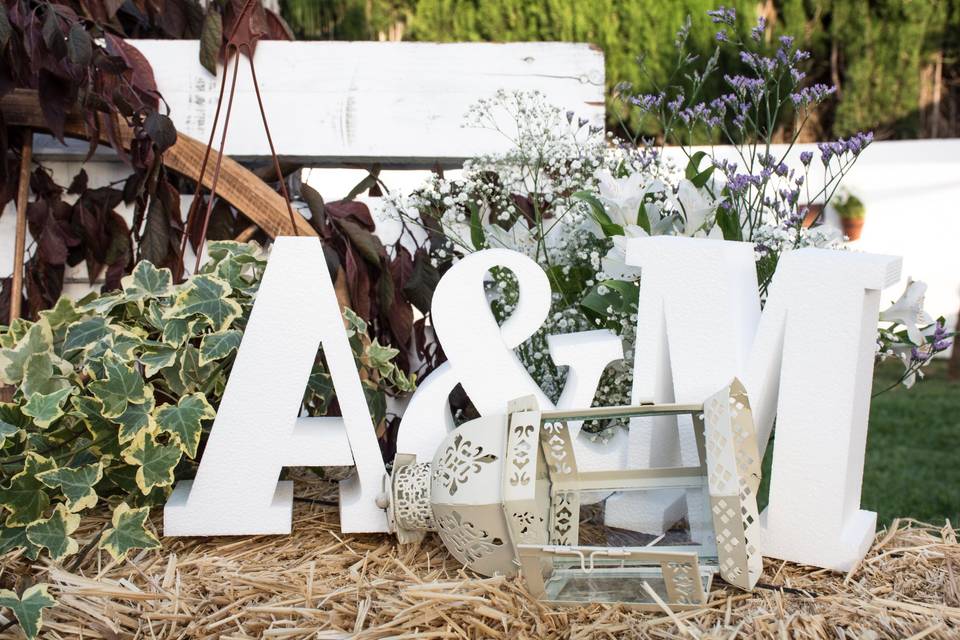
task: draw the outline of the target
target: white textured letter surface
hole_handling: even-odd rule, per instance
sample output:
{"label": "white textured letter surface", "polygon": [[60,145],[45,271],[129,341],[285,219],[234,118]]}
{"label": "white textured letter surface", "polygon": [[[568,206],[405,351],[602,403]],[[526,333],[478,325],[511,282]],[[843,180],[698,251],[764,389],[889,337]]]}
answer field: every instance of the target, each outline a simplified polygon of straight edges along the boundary
{"label": "white textured letter surface", "polygon": [[[668,237],[633,239],[628,244],[628,263],[642,268],[633,400],[698,402],[737,375],[744,381],[754,410],[760,451],[764,450],[776,416],[777,426],[768,505],[761,517],[763,555],[839,570],[849,569],[865,552],[874,533],[875,515],[859,508],[880,291],[899,279],[900,258],[834,250],[800,249],[782,255],[761,317],[752,247],[747,243]],[[650,428],[631,430],[631,462],[633,466],[663,466],[695,453],[676,423],[665,421]]]}
{"label": "white textured letter surface", "polygon": [[[388,531],[385,512],[376,506],[376,495],[380,492],[384,467],[367,405],[319,239],[303,237],[280,237],[275,240],[265,273],[195,479],[179,482],[164,508],[164,535],[199,535],[282,534],[291,532],[292,506],[292,482],[277,482],[283,466],[356,466],[356,473],[340,485],[341,529],[346,532]],[[343,417],[298,418],[305,387],[321,342]]]}

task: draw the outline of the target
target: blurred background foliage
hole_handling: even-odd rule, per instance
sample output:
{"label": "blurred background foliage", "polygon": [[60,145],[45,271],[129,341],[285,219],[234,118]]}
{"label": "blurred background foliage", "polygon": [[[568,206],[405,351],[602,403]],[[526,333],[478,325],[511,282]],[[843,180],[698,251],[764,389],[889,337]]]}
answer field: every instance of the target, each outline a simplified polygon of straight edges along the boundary
{"label": "blurred background foliage", "polygon": [[[745,38],[760,15],[768,20],[767,38],[773,43],[779,35],[790,35],[813,54],[809,80],[838,85],[838,97],[822,107],[803,139],[827,139],[873,129],[878,139],[960,136],[960,0],[726,0],[723,4],[737,8],[739,37]],[[705,13],[721,3],[710,0],[278,0],[281,11],[299,39],[441,41],[573,41],[593,43],[602,49],[606,57],[609,127],[625,126],[633,132],[656,136],[652,123],[637,122],[612,95],[615,84],[628,81],[636,92],[650,91],[655,83],[663,83],[675,60],[674,36],[687,14],[693,18],[690,44],[704,56],[713,52],[715,27]],[[737,59],[722,59],[722,71],[733,74],[742,67]],[[709,88],[717,95],[725,89],[718,77]],[[784,134],[790,133],[791,122],[784,122]],[[646,71],[636,62],[642,53]]]}

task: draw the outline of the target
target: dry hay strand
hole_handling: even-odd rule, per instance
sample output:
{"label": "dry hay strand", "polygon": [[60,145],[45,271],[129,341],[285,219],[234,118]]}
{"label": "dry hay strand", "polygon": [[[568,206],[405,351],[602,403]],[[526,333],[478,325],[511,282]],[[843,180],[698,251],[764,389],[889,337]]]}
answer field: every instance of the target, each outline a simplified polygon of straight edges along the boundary
{"label": "dry hay strand", "polygon": [[[50,583],[58,604],[46,612],[44,638],[242,639],[351,638],[362,640],[385,638],[574,638],[912,638],[960,638],[960,546],[953,528],[901,519],[879,533],[866,559],[846,575],[768,559],[760,587],[751,595],[716,582],[706,608],[660,614],[642,613],[619,606],[556,607],[544,605],[527,595],[521,580],[501,577],[483,578],[464,571],[433,535],[420,545],[400,546],[388,535],[340,535],[336,508],[300,499],[295,508],[293,535],[210,538],[165,538],[161,549],[140,552],[121,564],[92,547],[76,567],[45,563],[32,565],[14,552],[0,559],[0,585],[9,586],[19,575],[38,574],[38,580]],[[91,541],[107,522],[107,516],[87,519],[78,535]],[[0,638],[22,638],[15,625]]]}

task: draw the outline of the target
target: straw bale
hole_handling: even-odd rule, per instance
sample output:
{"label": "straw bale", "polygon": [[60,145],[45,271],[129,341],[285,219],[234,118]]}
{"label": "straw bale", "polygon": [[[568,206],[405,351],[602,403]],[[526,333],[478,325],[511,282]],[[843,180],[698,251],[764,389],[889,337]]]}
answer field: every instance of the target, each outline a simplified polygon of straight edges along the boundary
{"label": "straw bale", "polygon": [[[45,614],[45,638],[270,639],[489,638],[516,640],[543,638],[692,638],[715,639],[748,638],[925,639],[960,638],[960,546],[950,522],[939,525],[903,519],[880,531],[868,556],[847,575],[768,559],[760,587],[749,595],[716,581],[707,606],[695,611],[642,613],[619,606],[552,607],[529,598],[520,579],[480,577],[463,570],[434,535],[415,546],[400,546],[388,535],[341,535],[335,508],[323,502],[331,498],[329,487],[315,481],[296,504],[293,535],[228,538],[165,538],[161,549],[133,554],[126,562],[117,563],[91,546],[79,562],[70,558],[63,564],[31,563],[14,552],[0,558],[0,587],[22,586],[29,575],[48,583],[59,604]],[[77,534],[82,546],[107,525],[107,514],[86,518]],[[0,634],[0,638],[22,638],[15,624]],[[159,525],[159,509],[153,523]]]}

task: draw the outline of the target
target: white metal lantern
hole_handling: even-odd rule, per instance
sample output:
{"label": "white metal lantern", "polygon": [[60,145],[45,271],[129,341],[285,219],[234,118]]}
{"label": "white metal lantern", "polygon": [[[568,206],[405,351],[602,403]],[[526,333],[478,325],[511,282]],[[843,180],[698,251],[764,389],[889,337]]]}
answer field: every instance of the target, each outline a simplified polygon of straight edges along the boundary
{"label": "white metal lantern", "polygon": [[[428,531],[437,531],[450,552],[470,568],[485,575],[521,573],[533,595],[552,602],[619,602],[655,609],[658,599],[676,608],[704,604],[715,572],[732,585],[752,589],[763,569],[756,543],[758,532],[756,495],[760,479],[760,463],[751,411],[744,388],[737,380],[701,404],[666,404],[541,411],[532,396],[510,402],[506,416],[488,416],[463,424],[448,435],[430,463],[417,463],[414,456],[397,454],[391,479],[388,517],[401,542],[417,541]],[[598,471],[579,470],[567,422],[573,421],[691,414],[700,462],[696,466]],[[656,536],[631,529],[616,512],[616,504],[641,505],[663,493],[691,495],[685,514],[670,529]]]}

